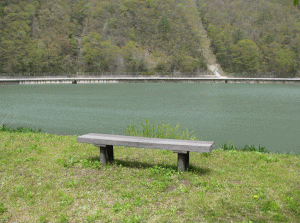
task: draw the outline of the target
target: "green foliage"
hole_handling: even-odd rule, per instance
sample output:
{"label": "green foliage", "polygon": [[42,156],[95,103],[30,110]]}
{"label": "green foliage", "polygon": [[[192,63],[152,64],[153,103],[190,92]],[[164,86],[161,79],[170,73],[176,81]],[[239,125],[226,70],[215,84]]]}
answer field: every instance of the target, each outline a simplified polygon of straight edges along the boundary
{"label": "green foliage", "polygon": [[144,54],[145,52],[139,44],[133,41],[129,41],[122,50],[122,54],[123,54],[126,65],[125,68],[126,71],[140,72],[144,72],[148,71],[148,65],[145,59]]}
{"label": "green foliage", "polygon": [[100,164],[101,164],[97,156],[97,160],[93,159],[85,159],[81,160],[81,165],[84,167],[89,168],[100,169]]}
{"label": "green foliage", "polygon": [[299,4],[298,1],[299,0],[294,0],[293,4],[295,5],[293,6],[297,6]]}
{"label": "green foliage", "polygon": [[172,128],[171,124],[164,124],[162,120],[156,125],[155,119],[152,123],[147,118],[144,122],[140,119],[140,128],[137,127],[134,123],[129,125],[128,126],[125,130],[126,135],[135,136],[145,137],[156,138],[180,139],[185,140],[197,140],[197,138],[190,132],[186,129],[184,129],[178,124]]}
{"label": "green foliage", "polygon": [[247,145],[239,147],[234,146],[232,143],[226,143],[222,145],[221,149],[226,150],[230,150],[247,151],[255,151],[263,153],[268,153],[268,152],[265,147],[261,147],[260,144],[258,147],[254,145]]}
{"label": "green foliage", "polygon": [[300,191],[298,190],[294,190],[288,193],[284,196],[284,199],[287,204],[288,208],[295,214],[300,217]]}
{"label": "green foliage", "polygon": [[276,66],[279,72],[291,72],[295,71],[296,65],[296,56],[294,52],[290,50],[286,49],[281,49],[283,50],[278,51],[275,58]]}
{"label": "green foliage", "polygon": [[59,219],[58,217],[58,222],[61,223],[68,223],[68,220],[65,214],[60,214]]}
{"label": "green foliage", "polygon": [[[78,161],[74,161],[74,157],[72,156],[70,156],[68,160],[64,162],[63,163],[64,167],[65,167],[69,168],[74,166],[74,164],[78,163]],[[57,163],[61,163],[63,161],[61,160],[57,160]]]}
{"label": "green foliage", "polygon": [[[199,69],[206,69],[203,57],[198,51],[201,41],[197,35],[195,29],[188,24],[186,17],[188,12],[182,3],[182,7],[178,7],[173,0],[162,1],[150,0],[145,1],[127,0],[105,1],[83,0],[78,1],[72,0],[68,1],[64,0],[49,2],[31,1],[27,0],[22,2],[12,1],[2,3],[0,9],[0,18],[4,18],[0,25],[0,49],[3,55],[0,59],[0,72],[9,73],[24,72],[28,73],[45,72],[74,72],[78,70],[83,71],[108,72],[125,71],[133,72],[171,71],[195,71]],[[129,56],[122,59],[123,52],[127,51],[131,41],[135,41],[136,47],[132,48]],[[163,53],[160,58],[156,58],[152,53],[158,50]],[[100,41],[96,34],[102,37]]]}
{"label": "green foliage", "polygon": [[242,40],[240,40],[233,48],[233,52],[232,54],[234,66],[236,71],[239,72],[245,71],[248,72],[253,72],[258,70],[259,64],[261,58],[261,54],[259,49],[256,44],[253,41],[246,39]]}
{"label": "green foliage", "polygon": [[[252,3],[236,0],[223,4],[222,1],[198,0],[192,2],[188,0],[168,0],[164,1],[148,0],[143,1],[131,0],[100,1],[90,0],[60,0],[52,2],[24,0],[26,1],[4,0],[0,2],[0,73],[74,72],[79,71],[112,72],[122,71],[137,72],[171,72],[175,71],[188,72],[194,72],[207,69],[205,60],[201,49],[203,45],[207,45],[199,33],[200,21],[207,29],[213,51],[223,69],[228,72],[251,73],[261,73],[270,72],[292,76],[296,74],[300,64],[297,59],[300,54],[299,16],[298,1],[294,0],[295,8],[289,1],[254,0]],[[253,41],[261,54],[257,62],[257,50],[251,51],[246,56],[244,50],[249,48],[240,49],[239,42],[245,39]],[[83,44],[83,37],[92,37],[96,33],[102,37],[101,44],[93,44],[92,48]],[[130,41],[135,41],[136,47],[131,50],[131,56],[123,59],[123,49],[127,47]],[[156,50],[163,54],[159,57],[154,56]],[[272,47],[276,44],[280,49]],[[251,58],[250,53],[256,54]],[[93,42],[98,41],[96,37]]]}
{"label": "green foliage", "polygon": [[0,126],[0,131],[13,132],[17,132],[28,133],[30,132],[35,133],[39,133],[43,131],[40,129],[36,129],[28,127],[19,127],[15,128],[7,126],[7,125],[4,124]]}
{"label": "green foliage", "polygon": [[165,16],[163,16],[159,22],[158,27],[158,29],[162,36],[163,40],[167,40],[167,35],[171,28],[170,24],[167,17]]}
{"label": "green foliage", "polygon": [[[233,42],[232,44],[230,36],[227,32],[228,32],[227,29],[223,30],[223,28],[217,25],[209,24],[208,27],[208,32],[209,36],[212,41],[212,47],[215,54],[219,62],[226,71],[232,70],[232,55],[231,57]],[[229,25],[228,29],[232,29]],[[239,36],[238,38],[235,40],[238,40]]]}
{"label": "green foliage", "polygon": [[[210,38],[212,42],[212,47],[222,68],[226,71],[231,73],[235,72],[253,74],[253,73],[262,74],[273,72],[273,75],[281,76],[283,75],[293,77],[299,68],[299,62],[293,59],[299,57],[299,38],[297,34],[299,31],[299,12],[298,7],[293,7],[290,1],[286,0],[282,1],[258,0],[253,0],[252,2],[236,0],[224,3],[219,1],[197,0],[201,14],[202,22],[206,26]],[[258,48],[261,54],[258,62],[255,58],[242,59],[240,54],[237,58],[237,46],[238,42],[244,39],[252,40]],[[283,64],[279,64],[275,60],[277,52],[284,49],[295,52],[295,58],[290,54]],[[249,67],[254,65],[256,67]]]}
{"label": "green foliage", "polygon": [[265,44],[271,44],[274,40],[274,36],[272,34],[268,34],[262,39]]}
{"label": "green foliage", "polygon": [[7,210],[7,208],[6,208],[4,203],[2,201],[0,204],[0,216],[4,214]]}
{"label": "green foliage", "polygon": [[233,43],[236,44],[241,40],[243,39],[243,32],[239,29],[238,29],[234,31],[233,34]]}
{"label": "green foliage", "polygon": [[102,36],[99,34],[94,32],[90,32],[88,36],[84,37],[83,42],[83,55],[85,59],[85,63],[87,71],[115,71],[117,67],[116,60],[116,58],[120,50],[117,46],[112,45],[109,41],[102,41]]}
{"label": "green foliage", "polygon": [[76,23],[76,22],[80,24],[81,25],[83,25],[84,20],[88,15],[89,7],[88,3],[90,2],[86,0],[80,0],[78,1],[70,1],[72,2],[71,7],[70,20]]}

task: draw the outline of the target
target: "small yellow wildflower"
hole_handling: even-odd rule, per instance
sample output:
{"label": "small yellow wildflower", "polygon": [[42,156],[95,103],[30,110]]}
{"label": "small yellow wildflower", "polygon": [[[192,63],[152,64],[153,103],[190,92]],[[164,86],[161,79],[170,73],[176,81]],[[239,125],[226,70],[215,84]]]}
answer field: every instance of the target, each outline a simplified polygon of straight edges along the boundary
{"label": "small yellow wildflower", "polygon": [[258,198],[258,195],[254,195],[254,198]]}

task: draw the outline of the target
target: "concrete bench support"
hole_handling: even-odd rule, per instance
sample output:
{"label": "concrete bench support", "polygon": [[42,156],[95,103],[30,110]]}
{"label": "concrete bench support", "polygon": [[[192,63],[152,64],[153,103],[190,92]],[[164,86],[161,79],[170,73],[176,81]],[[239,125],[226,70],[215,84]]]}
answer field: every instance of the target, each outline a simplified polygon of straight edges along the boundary
{"label": "concrete bench support", "polygon": [[166,150],[170,150],[178,154],[178,158],[177,162],[178,170],[184,172],[189,166],[189,153],[192,152],[210,153],[215,146],[214,142],[208,141],[200,141],[182,140],[170,139],[150,138],[130,136],[113,135],[103,134],[91,133],[82,136],[78,136],[77,141],[79,143],[86,143],[93,144],[100,148],[100,161],[102,166],[104,166],[109,162],[113,163],[114,159],[114,155],[113,146],[119,146],[141,148],[157,149]]}
{"label": "concrete bench support", "polygon": [[114,159],[114,157],[113,146],[111,145],[96,145],[94,146],[100,147],[100,158],[101,166],[105,166],[107,163],[108,162],[113,163]]}
{"label": "concrete bench support", "polygon": [[182,171],[180,172],[185,172],[186,170],[189,166],[189,151],[173,151],[173,153],[177,153],[178,155],[177,164],[178,170]]}

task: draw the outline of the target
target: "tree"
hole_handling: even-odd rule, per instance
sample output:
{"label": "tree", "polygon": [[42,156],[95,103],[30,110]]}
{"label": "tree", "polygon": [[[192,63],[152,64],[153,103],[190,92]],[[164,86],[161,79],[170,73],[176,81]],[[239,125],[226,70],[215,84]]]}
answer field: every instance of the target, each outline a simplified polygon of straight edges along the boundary
{"label": "tree", "polygon": [[275,58],[276,63],[278,71],[283,73],[292,72],[295,70],[296,62],[296,56],[294,52],[287,49],[283,49],[279,51],[278,52]]}
{"label": "tree", "polygon": [[145,56],[144,57],[145,52],[137,43],[133,41],[129,41],[126,45],[127,46],[123,47],[122,52],[124,56],[126,71],[133,72],[143,72],[148,70],[148,64],[146,63]]}
{"label": "tree", "polygon": [[160,21],[158,25],[158,29],[161,35],[162,35],[162,39],[165,40],[167,39],[167,34],[170,30],[170,24],[166,16],[163,16]]}
{"label": "tree", "polygon": [[120,51],[119,47],[113,45],[108,41],[102,42],[102,37],[99,33],[91,32],[88,36],[84,37],[83,42],[83,54],[87,68],[88,71],[112,71],[116,70],[117,66],[117,62],[116,60],[118,55]]}
{"label": "tree", "polygon": [[258,47],[252,40],[244,39],[240,41],[233,47],[233,62],[235,66],[236,71],[241,72],[251,72],[256,71],[258,70],[259,62],[262,56]]}

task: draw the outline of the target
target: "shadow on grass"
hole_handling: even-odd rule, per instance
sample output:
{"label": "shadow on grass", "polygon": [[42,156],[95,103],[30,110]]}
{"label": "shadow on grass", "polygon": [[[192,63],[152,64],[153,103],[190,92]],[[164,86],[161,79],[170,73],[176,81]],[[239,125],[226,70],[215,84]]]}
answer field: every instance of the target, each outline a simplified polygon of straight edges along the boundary
{"label": "shadow on grass", "polygon": [[[177,165],[164,164],[162,163],[156,164],[152,164],[145,162],[135,161],[131,161],[125,160],[115,159],[113,163],[113,165],[116,165],[124,167],[133,168],[143,169],[150,168],[158,167],[167,169],[171,169],[175,171],[177,171]],[[190,164],[186,171],[188,172],[192,172],[200,175],[208,174],[212,171],[208,168],[204,168],[196,166]],[[93,162],[99,161],[99,156],[92,156],[94,157],[90,157],[86,160]]]}
{"label": "shadow on grass", "polygon": [[201,175],[209,174],[211,171],[211,169],[209,168],[200,167],[191,165],[189,165],[188,171],[191,172]]}

